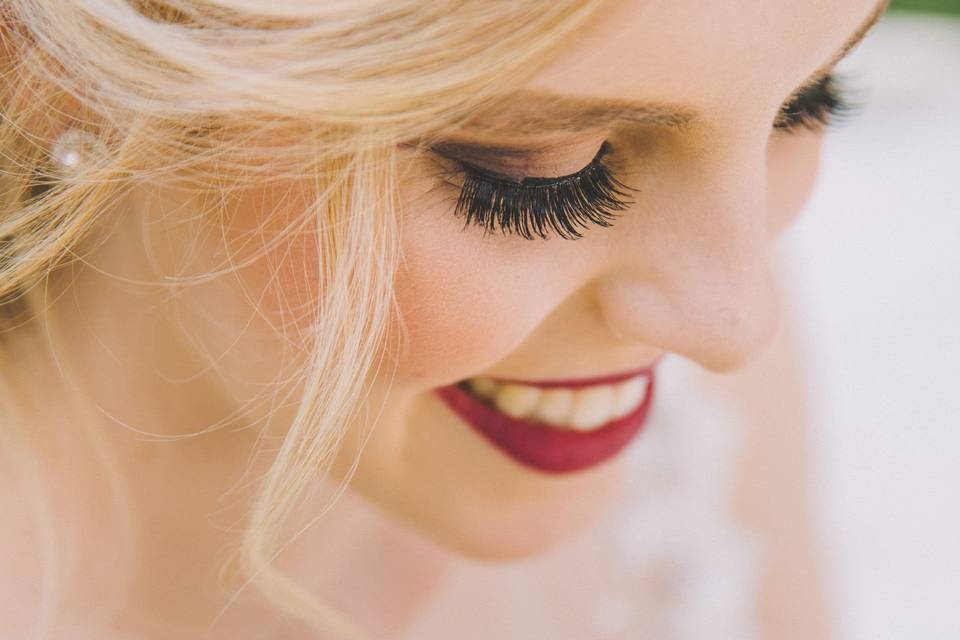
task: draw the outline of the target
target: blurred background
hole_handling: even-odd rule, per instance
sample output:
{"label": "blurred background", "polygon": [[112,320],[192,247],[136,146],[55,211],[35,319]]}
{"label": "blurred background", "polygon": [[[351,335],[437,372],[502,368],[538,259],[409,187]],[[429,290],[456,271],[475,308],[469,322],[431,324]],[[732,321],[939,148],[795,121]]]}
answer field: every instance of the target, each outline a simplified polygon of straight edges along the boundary
{"label": "blurred background", "polygon": [[861,108],[828,137],[821,177],[809,209],[784,238],[790,282],[796,293],[800,335],[810,373],[817,508],[827,556],[827,576],[836,607],[841,640],[948,640],[960,638],[960,0],[900,0],[859,50],[840,68]]}
{"label": "blurred background", "polygon": [[956,0],[894,0],[891,5],[891,9],[895,12],[904,11],[923,11],[944,14],[960,14],[960,1]]}

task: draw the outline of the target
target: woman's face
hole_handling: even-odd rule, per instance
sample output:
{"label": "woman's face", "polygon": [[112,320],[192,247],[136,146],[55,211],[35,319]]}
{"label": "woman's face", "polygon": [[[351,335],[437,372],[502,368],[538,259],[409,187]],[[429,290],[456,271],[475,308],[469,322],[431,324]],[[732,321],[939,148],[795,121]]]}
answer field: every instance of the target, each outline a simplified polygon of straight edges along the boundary
{"label": "woman's face", "polygon": [[[645,375],[626,384],[577,386],[565,381],[631,372],[651,365],[671,351],[716,372],[734,370],[759,354],[773,337],[778,315],[770,263],[771,239],[797,215],[810,190],[816,171],[822,134],[795,122],[797,109],[811,122],[822,105],[823,84],[808,89],[797,102],[793,93],[830,68],[877,15],[877,0],[697,2],[693,0],[614,0],[576,33],[520,93],[481,113],[466,127],[450,135],[438,154],[402,148],[402,260],[395,286],[403,322],[395,378],[379,380],[371,397],[384,402],[383,412],[363,450],[352,488],[446,544],[480,558],[513,558],[540,552],[589,524],[605,507],[620,481],[621,451],[640,426],[646,409]],[[580,227],[581,239],[524,237],[467,227],[454,211],[463,177],[439,175],[461,161],[510,178],[566,176],[589,166],[604,142],[616,178],[635,190],[610,227]],[[344,470],[360,449],[360,424],[340,450],[337,469]],[[475,384],[473,401],[456,384],[480,377],[494,381]],[[281,298],[302,301],[304,292],[291,283]],[[773,126],[784,115],[791,127]],[[524,383],[559,380],[558,386]]]}
{"label": "woman's face", "polygon": [[[544,550],[592,521],[616,492],[622,458],[593,431],[582,441],[486,434],[440,399],[435,389],[476,377],[529,381],[589,378],[639,369],[672,351],[717,372],[735,369],[759,354],[774,335],[778,316],[770,262],[771,239],[799,213],[815,178],[822,135],[801,126],[781,130],[772,126],[793,93],[833,64],[878,12],[877,0],[845,0],[817,3],[778,1],[719,3],[619,0],[611,3],[526,85],[525,92],[480,115],[441,150],[446,155],[497,174],[554,178],[573,173],[588,165],[606,140],[619,169],[618,179],[637,190],[612,226],[583,228],[581,240],[526,238],[515,235],[488,235],[453,214],[462,178],[444,186],[435,157],[409,158],[403,192],[403,261],[396,287],[408,338],[382,421],[364,451],[354,485],[373,500],[410,519],[442,541],[471,554],[491,558],[518,557]],[[559,418],[541,429],[571,432],[576,404],[610,404],[608,390],[595,388],[590,399],[581,387],[545,397],[546,389],[518,389],[500,405],[530,423],[555,410]],[[602,448],[602,453],[584,458],[563,447]],[[588,430],[597,423],[584,409],[581,425]],[[586,109],[596,122],[579,123],[575,117]],[[605,119],[610,108],[619,109],[623,120]],[[489,147],[517,149],[510,155]],[[653,112],[626,113],[636,106]],[[542,95],[557,96],[548,106]]]}

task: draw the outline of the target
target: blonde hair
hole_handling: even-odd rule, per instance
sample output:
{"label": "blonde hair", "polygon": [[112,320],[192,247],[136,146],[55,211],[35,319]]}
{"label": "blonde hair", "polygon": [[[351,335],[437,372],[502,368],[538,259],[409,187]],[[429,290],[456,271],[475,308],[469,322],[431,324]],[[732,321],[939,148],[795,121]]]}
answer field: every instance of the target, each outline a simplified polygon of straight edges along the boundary
{"label": "blonde hair", "polygon": [[[366,383],[377,373],[394,309],[392,283],[400,245],[396,193],[396,143],[430,137],[441,123],[458,123],[530,76],[562,39],[585,21],[603,0],[323,0],[6,0],[0,4],[3,42],[0,104],[0,307],[13,325],[42,312],[27,293],[77,255],[85,238],[95,235],[101,213],[131,187],[144,182],[175,179],[200,193],[222,194],[247,185],[294,177],[313,177],[318,193],[308,212],[318,223],[317,243],[324,281],[297,413],[260,484],[248,516],[239,553],[245,574],[273,604],[318,629],[356,635],[336,614],[270,565],[281,545],[280,532],[311,480],[327,470],[345,428],[364,407]],[[52,141],[68,126],[97,140],[75,174],[55,173],[49,159]],[[12,456],[23,459],[28,453],[19,444]]]}

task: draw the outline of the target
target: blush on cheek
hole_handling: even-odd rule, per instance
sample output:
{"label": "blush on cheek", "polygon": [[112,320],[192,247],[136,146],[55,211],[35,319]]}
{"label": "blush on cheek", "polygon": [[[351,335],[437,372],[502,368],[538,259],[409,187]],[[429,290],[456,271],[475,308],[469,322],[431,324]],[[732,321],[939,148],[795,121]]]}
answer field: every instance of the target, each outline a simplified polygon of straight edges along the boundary
{"label": "blush on cheek", "polygon": [[421,196],[422,188],[410,187],[405,193],[402,247],[403,254],[395,281],[395,293],[406,334],[398,358],[402,368],[398,375],[420,390],[447,385],[485,371],[512,352],[539,323],[556,301],[551,299],[550,280],[541,274],[531,275],[531,264],[535,264],[531,246],[487,236],[473,229],[463,229],[463,222],[454,216],[446,203]]}
{"label": "blush on cheek", "polygon": [[[522,337],[523,311],[508,301],[519,297],[499,290],[502,282],[509,280],[509,273],[497,273],[496,261],[482,251],[475,235],[461,233],[459,222],[423,207],[404,224],[403,256],[393,285],[405,331],[403,335],[395,324],[391,329],[391,349],[400,365],[397,382],[418,390],[445,385],[478,373],[510,351]],[[316,238],[320,222],[302,217],[311,215],[308,189],[295,184],[246,191],[238,200],[224,232],[235,262],[248,261],[268,243],[276,245],[238,272],[236,297],[248,300],[248,315],[254,314],[254,303],[262,315],[262,327],[252,327],[263,336],[272,327],[281,329],[287,340],[299,341],[315,318],[322,292],[322,259]]]}
{"label": "blush on cheek", "polygon": [[513,349],[522,336],[523,321],[511,321],[511,316],[522,314],[523,309],[515,309],[506,297],[498,293],[492,285],[491,273],[478,273],[471,261],[449,262],[427,251],[408,255],[404,265],[398,273],[395,290],[406,333],[400,359],[404,377],[408,383],[422,388],[446,385],[485,370]]}
{"label": "blush on cheek", "polygon": [[309,222],[302,231],[278,244],[277,250],[271,251],[269,259],[271,263],[270,275],[275,277],[277,296],[270,296],[278,303],[274,311],[285,315],[285,326],[305,330],[315,320],[323,287],[320,249],[314,237],[316,226],[316,222]]}
{"label": "blush on cheek", "polygon": [[804,132],[788,134],[773,134],[768,149],[768,194],[767,205],[770,235],[775,235],[785,229],[799,214],[810,196],[817,176],[824,137],[822,133]]}
{"label": "blush on cheek", "polygon": [[251,307],[256,306],[275,328],[280,328],[291,340],[306,330],[315,319],[323,284],[320,250],[316,236],[319,225],[311,208],[312,202],[306,183],[290,182],[253,189],[243,192],[224,231],[224,237],[230,245],[233,262],[250,265],[241,270],[239,277],[249,298]]}

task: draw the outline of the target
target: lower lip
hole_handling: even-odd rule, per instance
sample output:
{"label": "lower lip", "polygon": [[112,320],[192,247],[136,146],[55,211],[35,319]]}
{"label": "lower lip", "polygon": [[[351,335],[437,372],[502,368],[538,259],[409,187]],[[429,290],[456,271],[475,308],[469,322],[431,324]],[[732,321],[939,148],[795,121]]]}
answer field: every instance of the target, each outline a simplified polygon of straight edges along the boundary
{"label": "lower lip", "polygon": [[594,467],[616,455],[640,432],[646,421],[654,391],[654,377],[651,371],[646,397],[640,406],[631,413],[592,431],[581,432],[557,428],[534,422],[515,419],[499,411],[457,385],[450,385],[435,390],[449,408],[500,450],[521,464],[546,473],[567,473]]}

